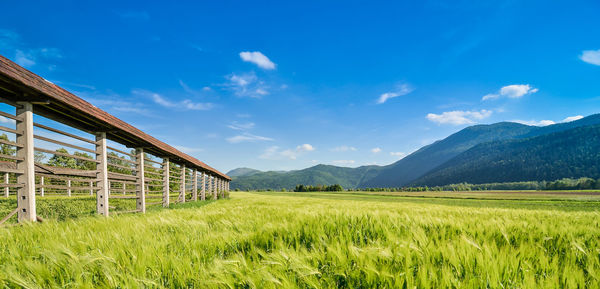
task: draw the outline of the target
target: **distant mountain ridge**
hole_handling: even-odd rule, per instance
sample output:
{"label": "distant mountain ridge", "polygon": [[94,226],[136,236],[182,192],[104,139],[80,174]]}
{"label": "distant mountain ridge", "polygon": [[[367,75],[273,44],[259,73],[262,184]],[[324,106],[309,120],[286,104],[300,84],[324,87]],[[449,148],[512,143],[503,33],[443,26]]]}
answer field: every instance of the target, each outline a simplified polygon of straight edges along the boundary
{"label": "distant mountain ridge", "polygon": [[252,175],[257,173],[261,173],[262,171],[250,168],[244,168],[246,167],[242,168],[237,168],[227,172],[227,175],[231,177],[236,177],[247,176]]}
{"label": "distant mountain ridge", "polygon": [[[550,138],[562,138],[569,139],[572,134],[584,145],[578,152],[589,154],[591,150],[584,147],[595,147],[592,143],[583,142],[580,128],[600,125],[600,114],[595,114],[575,121],[540,127],[510,122],[503,122],[487,125],[476,125],[465,128],[443,139],[423,147],[395,163],[385,166],[368,166],[356,168],[349,168],[320,165],[302,170],[287,172],[265,172],[234,177],[231,188],[250,189],[272,189],[291,188],[297,184],[314,185],[329,185],[338,183],[347,188],[386,187],[400,187],[415,184],[431,185],[446,184],[461,181],[476,183],[484,179],[488,182],[526,180],[521,178],[509,177],[499,172],[496,179],[490,170],[486,177],[473,171],[468,171],[468,167],[486,168],[482,162],[491,162],[482,147],[495,150],[496,165],[504,159],[515,161],[510,155],[499,153],[505,150],[514,152],[521,156],[526,156],[528,150],[537,152],[530,157],[536,158],[535,164],[542,161],[535,155],[545,155],[544,150],[551,150],[560,147],[561,140],[554,141]],[[543,176],[551,179],[577,176],[564,169],[535,176],[536,180]],[[570,159],[561,159],[557,156],[553,156],[555,160],[570,164],[576,159],[590,161],[595,157],[576,156],[577,151],[570,151],[568,155]],[[523,176],[535,177],[524,168]],[[541,169],[546,170],[552,169],[546,164]],[[541,142],[547,142],[553,146],[544,146]],[[594,167],[600,166],[600,161],[590,166]],[[518,168],[510,167],[518,174]],[[500,166],[494,169],[498,170],[506,167]],[[593,134],[593,129],[585,132]],[[585,172],[592,174],[594,169]],[[519,151],[517,147],[522,147],[523,151]]]}

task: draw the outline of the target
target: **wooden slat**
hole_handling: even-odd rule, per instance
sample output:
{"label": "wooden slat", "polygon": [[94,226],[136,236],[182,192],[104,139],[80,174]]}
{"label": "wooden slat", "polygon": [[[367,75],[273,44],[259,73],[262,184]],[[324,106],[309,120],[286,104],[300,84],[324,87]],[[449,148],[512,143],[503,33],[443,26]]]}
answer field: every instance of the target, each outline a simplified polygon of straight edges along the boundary
{"label": "wooden slat", "polygon": [[13,146],[21,148],[24,146],[15,142],[10,141],[2,139],[0,139],[0,143]]}
{"label": "wooden slat", "polygon": [[128,156],[136,158],[134,157],[136,156],[130,153],[125,152],[116,148],[109,146],[107,146],[107,148],[114,151]]}
{"label": "wooden slat", "polygon": [[24,158],[15,156],[8,155],[2,154],[0,154],[0,158],[10,159],[13,160],[17,160],[21,161],[25,159]]}
{"label": "wooden slat", "polygon": [[5,116],[3,117],[9,118],[15,120],[21,121],[23,119],[12,114],[7,113],[2,111],[0,111],[0,116]]}
{"label": "wooden slat", "polygon": [[15,188],[22,187],[25,185],[23,184],[10,184],[0,183],[0,187],[6,188],[4,187]]}
{"label": "wooden slat", "polygon": [[153,160],[145,158],[144,159],[145,161],[153,163],[160,165],[164,165],[162,164],[164,163],[160,162]]}
{"label": "wooden slat", "polygon": [[6,216],[1,220],[0,221],[0,225],[1,225],[9,219],[19,211],[19,208],[18,207],[15,209]]}
{"label": "wooden slat", "polygon": [[162,199],[163,197],[162,195],[158,196],[152,196],[148,195],[144,198],[149,199]]}
{"label": "wooden slat", "polygon": [[23,170],[13,169],[8,168],[0,167],[0,172],[13,173],[19,174],[23,174]]}
{"label": "wooden slat", "polygon": [[134,161],[122,158],[117,156],[111,155],[107,155],[107,157],[113,159],[127,162],[128,163],[135,164],[133,165],[138,164]]}
{"label": "wooden slat", "polygon": [[80,156],[73,155],[68,153],[64,153],[50,150],[37,147],[34,147],[34,150],[46,153],[58,155],[72,158],[82,160],[88,161],[96,163],[99,163],[99,161],[95,159],[88,158]]}
{"label": "wooden slat", "polygon": [[116,199],[137,199],[137,196],[132,196],[116,195],[112,195],[112,193],[109,197],[109,198]]}
{"label": "wooden slat", "polygon": [[138,170],[134,167],[128,167],[120,165],[115,164],[108,162],[107,165],[110,166],[116,167],[118,168],[130,170],[133,172],[137,171]]}
{"label": "wooden slat", "polygon": [[42,173],[36,173],[36,176],[44,176],[45,178],[52,179],[69,180],[77,182],[97,182],[98,180],[99,179],[91,178],[76,178],[58,175]]}
{"label": "wooden slat", "polygon": [[18,130],[10,128],[4,126],[0,126],[0,130],[11,133],[19,135],[20,135],[24,134],[20,131],[16,131]]}
{"label": "wooden slat", "polygon": [[98,189],[98,187],[82,186],[69,186],[71,187],[64,185],[49,185],[43,184],[45,185],[39,185],[39,184],[35,186],[41,188],[41,187],[45,188],[56,189],[61,189],[68,190],[66,189],[77,190],[83,190]]}
{"label": "wooden slat", "polygon": [[92,144],[95,144],[95,141],[79,136],[69,133],[63,131],[47,126],[37,123],[34,122],[34,126],[50,131],[67,136],[78,140]]}
{"label": "wooden slat", "polygon": [[93,154],[94,156],[96,153],[96,151],[82,147],[75,145],[59,141],[49,138],[37,135],[34,135],[34,138],[45,141],[60,145],[65,146],[79,150],[89,152]]}
{"label": "wooden slat", "polygon": [[119,176],[129,178],[134,178],[137,176],[133,175],[125,174],[120,173],[112,172],[109,171],[109,178],[110,180],[110,175]]}

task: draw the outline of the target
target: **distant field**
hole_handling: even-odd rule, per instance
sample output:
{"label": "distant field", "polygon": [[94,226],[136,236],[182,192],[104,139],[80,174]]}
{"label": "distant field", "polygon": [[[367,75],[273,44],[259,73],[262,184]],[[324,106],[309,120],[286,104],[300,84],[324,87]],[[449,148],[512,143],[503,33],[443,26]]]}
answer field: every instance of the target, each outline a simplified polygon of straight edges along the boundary
{"label": "distant field", "polygon": [[157,209],[143,215],[125,215],[109,218],[87,217],[63,222],[51,221],[40,224],[0,228],[0,287],[53,288],[131,288],[140,287],[163,288],[506,288],[600,288],[600,197],[595,193],[538,194],[510,193],[382,193],[351,192],[329,193],[294,193],[284,192],[262,193],[232,192],[231,199],[208,203],[189,203],[165,210]]}

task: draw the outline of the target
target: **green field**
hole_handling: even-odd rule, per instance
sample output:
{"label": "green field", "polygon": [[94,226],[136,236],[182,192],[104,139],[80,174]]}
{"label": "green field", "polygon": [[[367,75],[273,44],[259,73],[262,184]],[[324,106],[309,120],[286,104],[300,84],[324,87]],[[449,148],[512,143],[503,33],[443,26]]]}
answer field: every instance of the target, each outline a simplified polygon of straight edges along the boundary
{"label": "green field", "polygon": [[330,193],[259,193],[231,192],[231,199],[209,202],[188,203],[164,210],[153,210],[144,215],[123,215],[109,218],[87,217],[64,221],[49,220],[43,223],[0,228],[0,287],[53,288],[212,288],[542,288],[600,288],[600,197],[597,193],[581,192],[560,194],[494,193],[372,193],[352,192]]}

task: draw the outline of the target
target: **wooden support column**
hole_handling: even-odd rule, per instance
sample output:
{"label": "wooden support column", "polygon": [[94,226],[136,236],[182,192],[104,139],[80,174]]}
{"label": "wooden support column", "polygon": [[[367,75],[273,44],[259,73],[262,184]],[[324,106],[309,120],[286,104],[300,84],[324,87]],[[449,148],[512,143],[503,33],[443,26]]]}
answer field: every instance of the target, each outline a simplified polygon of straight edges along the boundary
{"label": "wooden support column", "polygon": [[192,176],[193,182],[192,187],[193,192],[192,193],[192,197],[193,201],[197,201],[198,199],[198,177],[197,170],[195,167],[193,170]]}
{"label": "wooden support column", "polygon": [[40,179],[40,196],[42,196],[42,198],[45,194],[45,190],[44,186],[45,184],[45,180],[44,176],[41,176]]}
{"label": "wooden support column", "polygon": [[216,201],[218,197],[217,195],[216,180],[217,180],[216,177],[213,176],[212,181],[212,186],[211,184],[213,196],[214,201],[215,199]]}
{"label": "wooden support column", "polygon": [[169,169],[170,165],[169,162],[169,158],[164,158],[163,161],[163,167],[162,165],[163,171],[163,207],[169,207],[169,202],[170,202],[169,198],[170,188],[170,174]]}
{"label": "wooden support column", "polygon": [[96,157],[99,162],[97,165],[97,178],[98,182],[97,189],[97,213],[106,217],[110,216],[109,215],[109,183],[108,179],[107,158],[107,141],[105,132],[101,132],[96,134]]}
{"label": "wooden support column", "polygon": [[205,172],[201,172],[202,183],[201,188],[201,200],[204,201],[206,200],[206,180],[207,174]]}
{"label": "wooden support column", "polygon": [[[139,212],[146,213],[145,191],[146,187],[145,182],[145,171],[144,156],[144,152],[143,148],[136,149],[137,171],[137,188],[136,192],[137,198],[136,208]],[[125,183],[124,184],[125,187]]]}
{"label": "wooden support column", "polygon": [[89,185],[90,189],[89,190],[90,196],[93,196],[94,189],[93,188],[93,182],[91,181],[90,180]]}
{"label": "wooden support column", "polygon": [[126,183],[124,182],[122,182],[122,194],[125,195],[126,195]]}
{"label": "wooden support column", "polygon": [[182,164],[181,167],[181,174],[180,195],[180,199],[182,203],[185,203],[186,199],[185,201],[186,177],[186,169],[185,165]]}
{"label": "wooden support column", "polygon": [[[4,193],[5,197],[7,197],[8,199],[10,192],[9,188],[8,186],[4,188]],[[4,182],[5,184],[9,184],[9,173],[5,173],[4,176]]]}
{"label": "wooden support column", "polygon": [[17,147],[16,156],[20,158],[17,162],[17,170],[22,171],[17,176],[17,184],[23,185],[17,191],[18,222],[36,221],[37,217],[36,212],[35,189],[34,150],[33,123],[33,107],[31,103],[25,102],[19,102],[20,107],[16,108],[16,116],[19,120],[16,123],[16,129],[19,133],[16,137],[16,142],[22,147]]}
{"label": "wooden support column", "polygon": [[67,193],[68,197],[71,197],[72,195],[71,184],[71,180],[67,180]]}

